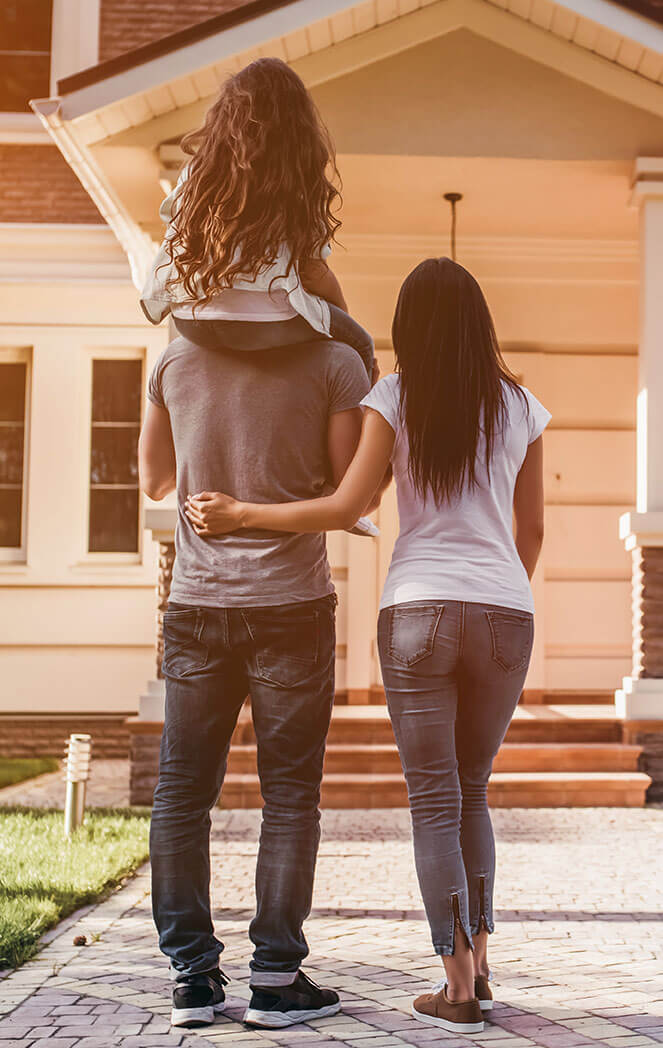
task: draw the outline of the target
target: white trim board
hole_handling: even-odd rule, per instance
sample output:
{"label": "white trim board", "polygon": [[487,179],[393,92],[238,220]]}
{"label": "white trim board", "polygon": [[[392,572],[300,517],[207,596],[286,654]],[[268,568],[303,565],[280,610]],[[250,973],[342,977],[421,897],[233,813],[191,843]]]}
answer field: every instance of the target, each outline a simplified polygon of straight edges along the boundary
{"label": "white trim board", "polygon": [[30,112],[22,113],[6,112],[2,111],[0,115],[0,144],[31,145],[52,145],[52,139],[44,128],[36,115]]}
{"label": "white trim board", "polygon": [[131,276],[126,256],[112,230],[106,224],[17,223],[0,223],[0,284],[17,283],[21,284],[50,282],[101,283],[131,284]]}

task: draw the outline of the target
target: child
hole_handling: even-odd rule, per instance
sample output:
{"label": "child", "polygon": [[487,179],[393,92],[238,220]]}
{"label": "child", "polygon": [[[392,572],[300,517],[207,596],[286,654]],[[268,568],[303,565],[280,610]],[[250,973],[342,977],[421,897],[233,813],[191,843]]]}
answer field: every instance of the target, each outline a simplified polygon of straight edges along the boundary
{"label": "child", "polygon": [[178,332],[198,345],[242,351],[259,350],[329,338],[348,344],[358,351],[371,377],[374,365],[373,341],[368,333],[349,315],[339,283],[327,265],[331,242],[340,223],[331,210],[341,197],[332,180],[337,176],[333,147],[311,97],[298,75],[279,59],[263,57],[229,78],[201,128],[184,137],[181,148],[192,157],[159,212],[169,227],[142,293],[141,304],[148,319],[157,325],[170,311]]}

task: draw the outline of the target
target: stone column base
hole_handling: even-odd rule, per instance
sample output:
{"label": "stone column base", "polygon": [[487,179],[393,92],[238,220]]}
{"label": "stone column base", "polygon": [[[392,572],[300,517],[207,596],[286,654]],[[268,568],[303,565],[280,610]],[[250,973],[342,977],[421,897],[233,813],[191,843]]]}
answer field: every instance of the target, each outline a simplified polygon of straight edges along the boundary
{"label": "stone column base", "polygon": [[635,720],[660,721],[662,733],[663,731],[663,678],[645,677],[636,679],[628,677],[623,679],[623,687],[615,692],[615,704],[617,716],[626,721]]}
{"label": "stone column base", "polygon": [[153,680],[148,682],[146,692],[139,697],[139,716],[127,719],[130,743],[130,801],[131,805],[151,806],[158,777],[159,751],[164,718],[165,690],[165,680]]}

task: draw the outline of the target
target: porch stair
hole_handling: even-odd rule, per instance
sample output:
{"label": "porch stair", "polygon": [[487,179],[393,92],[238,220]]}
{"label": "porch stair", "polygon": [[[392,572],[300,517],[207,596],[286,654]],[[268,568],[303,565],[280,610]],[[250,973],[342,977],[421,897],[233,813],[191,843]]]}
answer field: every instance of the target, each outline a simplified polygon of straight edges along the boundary
{"label": "porch stair", "polygon": [[[558,695],[544,696],[543,702],[519,705],[496,762],[489,786],[489,803],[494,807],[643,806],[650,778],[638,770],[641,747],[622,743],[622,726],[611,703],[598,703],[593,693],[589,702],[579,701],[585,696],[573,693],[573,701],[567,701],[567,692],[562,703],[549,701]],[[407,806],[407,794],[386,705],[335,705],[329,734],[322,791],[323,808],[382,808]],[[246,708],[241,714],[229,756],[228,768],[220,803],[226,808],[253,808],[262,806],[256,763],[256,749],[250,713]]]}

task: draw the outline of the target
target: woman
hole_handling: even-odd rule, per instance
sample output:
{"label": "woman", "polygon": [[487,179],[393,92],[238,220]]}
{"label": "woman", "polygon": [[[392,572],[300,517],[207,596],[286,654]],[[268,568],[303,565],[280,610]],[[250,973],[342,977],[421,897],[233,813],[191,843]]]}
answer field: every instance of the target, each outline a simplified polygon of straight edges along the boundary
{"label": "woman", "polygon": [[542,434],[551,416],[528,390],[518,385],[502,360],[489,310],[478,283],[464,268],[448,259],[428,259],[406,278],[399,296],[392,331],[398,373],[383,378],[364,399],[365,413],[360,446],[336,493],[317,500],[271,506],[241,504],[220,494],[203,493],[188,500],[188,517],[202,536],[248,527],[301,532],[344,528],[368,506],[391,463],[397,488],[400,528],[381,602],[378,641],[387,701],[408,787],[417,872],[436,952],[442,956],[447,980],[413,1003],[414,1018],[461,1034],[482,1031],[482,1013],[492,1008],[486,939],[493,930],[494,838],[485,794],[491,769],[524,685],[533,641],[533,602],[530,583],[543,538]]}

